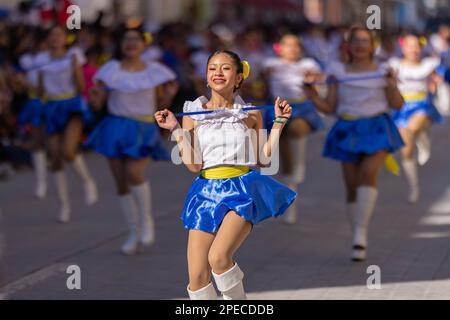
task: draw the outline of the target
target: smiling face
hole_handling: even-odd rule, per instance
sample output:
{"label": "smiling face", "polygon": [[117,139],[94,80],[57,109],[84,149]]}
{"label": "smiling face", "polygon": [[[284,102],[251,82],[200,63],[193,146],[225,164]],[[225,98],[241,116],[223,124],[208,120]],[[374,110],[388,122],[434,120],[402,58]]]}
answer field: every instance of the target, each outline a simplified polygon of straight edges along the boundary
{"label": "smiling face", "polygon": [[280,41],[280,54],[281,58],[282,58],[289,61],[297,61],[301,56],[302,52],[300,44],[300,41],[296,36],[292,35],[285,35]]}
{"label": "smiling face", "polygon": [[135,30],[130,30],[125,33],[122,38],[121,45],[121,49],[124,56],[124,57],[128,58],[132,58],[139,57],[145,49],[145,42],[142,35],[137,31]]}
{"label": "smiling face", "polygon": [[374,50],[373,40],[371,35],[368,30],[359,29],[355,31],[350,37],[348,46],[350,55],[352,58],[352,60],[363,60],[372,57]]}
{"label": "smiling face", "polygon": [[411,61],[418,61],[420,60],[421,52],[421,48],[419,40],[416,36],[412,35],[408,35],[410,36],[406,36],[403,40],[402,48],[402,52],[406,60]]}
{"label": "smiling face", "polygon": [[51,29],[49,33],[47,38],[48,46],[51,50],[60,49],[65,47],[67,43],[67,34],[65,30],[58,26]]}
{"label": "smiling face", "polygon": [[243,77],[242,73],[238,73],[238,68],[233,58],[229,55],[225,53],[219,53],[212,56],[208,63],[207,70],[207,81],[209,86],[212,90],[222,94],[226,94],[235,91],[237,86],[242,82]]}

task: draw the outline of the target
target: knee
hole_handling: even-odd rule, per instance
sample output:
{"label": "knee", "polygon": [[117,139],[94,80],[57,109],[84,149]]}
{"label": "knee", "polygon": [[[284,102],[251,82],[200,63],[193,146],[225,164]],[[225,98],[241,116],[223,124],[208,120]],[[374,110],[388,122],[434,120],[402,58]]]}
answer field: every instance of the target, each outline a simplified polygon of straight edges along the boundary
{"label": "knee", "polygon": [[63,153],[64,157],[64,160],[68,162],[71,162],[75,160],[77,153],[76,151],[72,150],[65,149]]}
{"label": "knee", "polygon": [[131,185],[139,185],[145,182],[145,178],[142,175],[132,171],[128,171],[130,172],[127,172],[127,182]]}
{"label": "knee", "polygon": [[226,271],[230,268],[231,268],[233,264],[232,262],[232,258],[224,252],[221,252],[217,250],[211,250],[208,255],[208,261],[210,265],[214,272],[218,273],[222,273]]}
{"label": "knee", "polygon": [[50,162],[50,168],[52,172],[54,172],[59,171],[63,169],[63,163],[62,159],[58,157],[59,158],[52,158]]}
{"label": "knee", "polygon": [[193,291],[199,290],[200,289],[206,286],[211,280],[211,276],[209,271],[207,270],[197,270],[195,271],[189,271],[189,289]]}
{"label": "knee", "polygon": [[362,173],[359,180],[359,186],[364,185],[372,186],[376,186],[377,184],[377,171],[375,170],[369,170],[362,172]]}

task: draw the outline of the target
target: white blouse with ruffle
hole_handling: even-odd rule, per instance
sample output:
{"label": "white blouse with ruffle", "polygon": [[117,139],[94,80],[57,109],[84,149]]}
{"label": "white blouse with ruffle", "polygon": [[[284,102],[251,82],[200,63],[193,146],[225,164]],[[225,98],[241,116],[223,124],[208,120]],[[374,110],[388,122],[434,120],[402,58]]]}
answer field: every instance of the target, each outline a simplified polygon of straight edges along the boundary
{"label": "white blouse with ruffle", "polygon": [[109,91],[108,100],[108,109],[109,113],[120,116],[152,116],[156,110],[156,97],[155,88],[160,85],[172,80],[176,80],[176,75],[168,67],[156,62],[148,62],[146,69],[136,72],[130,72],[122,69],[120,62],[116,60],[112,60],[101,67],[99,71],[94,75],[94,80],[103,82],[107,87]]}
{"label": "white blouse with ruffle", "polygon": [[[240,96],[236,96],[233,108],[219,108],[210,113],[194,115],[189,116],[196,122],[195,127],[195,136],[196,136],[203,163],[202,169],[220,166],[252,166],[256,165],[256,132],[248,128],[244,120],[249,116],[249,112],[241,109],[247,106]],[[207,110],[203,107],[208,101],[207,97],[201,96],[192,102],[190,101],[185,102],[183,112],[193,112]]]}

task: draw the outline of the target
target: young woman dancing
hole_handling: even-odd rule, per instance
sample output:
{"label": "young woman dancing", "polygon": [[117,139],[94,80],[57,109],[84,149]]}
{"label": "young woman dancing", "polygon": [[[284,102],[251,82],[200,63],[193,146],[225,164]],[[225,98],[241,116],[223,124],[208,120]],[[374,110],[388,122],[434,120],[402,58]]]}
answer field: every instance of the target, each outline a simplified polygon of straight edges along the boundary
{"label": "young woman dancing", "polygon": [[[305,85],[304,90],[318,109],[325,113],[336,114],[339,118],[327,136],[323,153],[327,157],[341,161],[347,196],[348,212],[352,226],[353,235],[352,261],[363,261],[366,257],[369,223],[373,213],[378,193],[378,176],[387,155],[402,147],[403,143],[400,135],[394,123],[388,114],[389,107],[400,109],[403,103],[402,97],[396,86],[396,81],[391,70],[375,63],[373,58],[374,48],[374,38],[370,31],[361,27],[356,27],[349,30],[348,43],[350,61],[346,64],[336,63],[329,72],[330,73],[327,97],[323,99],[319,97],[316,90],[310,85]],[[372,77],[371,79],[338,83],[334,80],[341,78],[363,76]],[[377,79],[373,77],[377,75],[381,76]],[[383,73],[387,75],[382,78]]]}
{"label": "young woman dancing", "polygon": [[209,57],[207,65],[207,83],[211,90],[211,96],[209,100],[202,96],[193,102],[185,102],[184,112],[215,110],[211,113],[184,116],[182,129],[173,113],[166,109],[155,114],[159,126],[171,130],[177,142],[184,163],[191,172],[202,172],[194,181],[187,195],[183,211],[181,215],[185,228],[189,229],[189,236],[187,254],[188,258],[189,280],[188,291],[190,299],[214,299],[218,296],[211,282],[211,273],[224,299],[246,299],[242,281],[244,274],[234,260],[235,253],[250,233],[252,226],[267,218],[281,215],[295,199],[296,193],[273,179],[249,168],[262,162],[261,159],[269,158],[277,147],[280,135],[285,124],[291,115],[292,109],[288,102],[277,97],[274,105],[275,119],[267,142],[263,144],[255,133],[256,139],[248,139],[252,131],[262,129],[263,125],[262,117],[259,111],[246,111],[241,108],[246,104],[236,93],[249,72],[248,64],[242,61],[238,55],[229,51],[218,51]]}

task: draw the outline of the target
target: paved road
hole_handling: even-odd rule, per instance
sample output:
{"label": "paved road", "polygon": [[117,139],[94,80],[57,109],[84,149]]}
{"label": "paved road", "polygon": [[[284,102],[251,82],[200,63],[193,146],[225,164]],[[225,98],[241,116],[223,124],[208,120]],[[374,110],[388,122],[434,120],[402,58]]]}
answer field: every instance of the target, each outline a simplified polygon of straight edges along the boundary
{"label": "paved road", "polygon": [[[433,128],[432,134],[434,145],[432,159],[420,172],[423,189],[421,202],[414,206],[406,203],[405,180],[383,172],[380,184],[380,196],[371,228],[369,259],[363,263],[350,262],[350,232],[345,213],[343,186],[338,163],[319,157],[325,132],[316,134],[309,141],[307,179],[299,191],[300,200],[298,225],[288,226],[277,220],[267,221],[257,226],[239,252],[237,260],[245,272],[245,283],[250,298],[259,299],[450,299],[450,141],[450,125]],[[81,187],[73,175],[69,175],[74,206],[73,221],[66,225],[57,224],[55,217],[57,208],[53,188],[47,200],[39,201],[33,198],[33,180],[31,172],[22,172],[9,182],[0,183],[0,205],[3,215],[6,244],[5,290],[11,299],[183,299],[187,297],[185,289],[187,281],[185,252],[187,235],[178,217],[187,190],[194,176],[181,166],[175,166],[168,163],[155,163],[149,168],[148,177],[152,181],[157,229],[157,243],[142,255],[130,257],[120,255],[119,248],[126,234],[111,179],[104,159],[94,154],[88,154],[87,159],[101,190],[101,200],[95,207],[84,207]],[[81,268],[81,290],[68,290],[66,268],[74,264]],[[366,285],[368,276],[367,267],[371,265],[378,265],[381,271],[381,289],[368,289]]]}

